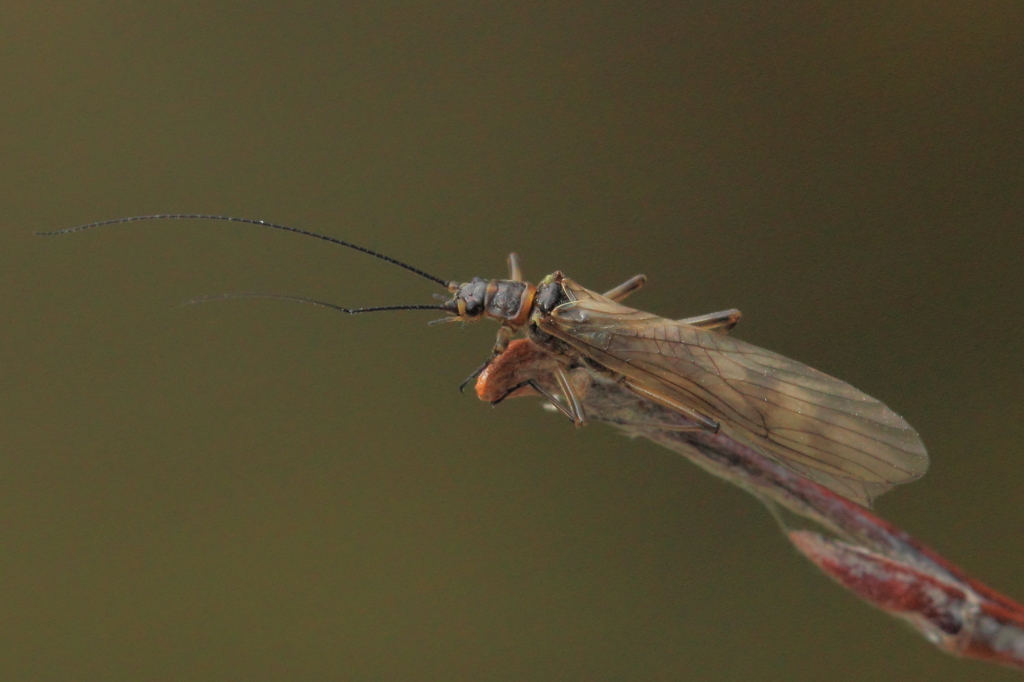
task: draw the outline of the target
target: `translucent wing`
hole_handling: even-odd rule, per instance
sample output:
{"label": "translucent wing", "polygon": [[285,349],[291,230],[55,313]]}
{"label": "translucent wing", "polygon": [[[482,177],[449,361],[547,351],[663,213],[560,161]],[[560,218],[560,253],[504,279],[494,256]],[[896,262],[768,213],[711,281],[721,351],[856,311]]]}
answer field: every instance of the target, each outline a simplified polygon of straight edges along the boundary
{"label": "translucent wing", "polygon": [[745,442],[813,480],[867,507],[873,498],[897,484],[917,479],[928,469],[928,455],[917,433],[899,416],[882,403],[845,383],[794,360],[726,336],[623,306],[566,279],[561,282],[572,300],[538,321],[538,326],[603,366],[622,375],[645,393],[717,421],[726,433]]}

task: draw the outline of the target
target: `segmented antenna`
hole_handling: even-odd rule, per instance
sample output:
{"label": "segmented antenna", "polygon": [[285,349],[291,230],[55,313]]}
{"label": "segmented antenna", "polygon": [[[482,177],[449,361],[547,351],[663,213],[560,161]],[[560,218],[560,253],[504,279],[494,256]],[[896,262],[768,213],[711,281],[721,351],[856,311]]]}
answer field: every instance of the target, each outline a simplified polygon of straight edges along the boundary
{"label": "segmented antenna", "polygon": [[240,292],[215,295],[208,295],[185,301],[183,305],[199,304],[213,301],[250,298],[267,298],[305,303],[328,308],[348,314],[357,314],[383,311],[404,310],[445,310],[445,305],[424,305],[420,304],[404,305],[395,305],[368,307],[349,309],[333,303],[303,296],[258,292]]}
{"label": "segmented antenna", "polygon": [[156,214],[150,215],[129,217],[91,223],[61,230],[46,232],[35,232],[39,236],[56,236],[104,226],[148,220],[212,220],[248,224],[267,227],[318,239],[355,250],[395,265],[449,289],[451,283],[398,260],[366,248],[335,238],[301,229],[265,221],[227,216],[199,214]]}

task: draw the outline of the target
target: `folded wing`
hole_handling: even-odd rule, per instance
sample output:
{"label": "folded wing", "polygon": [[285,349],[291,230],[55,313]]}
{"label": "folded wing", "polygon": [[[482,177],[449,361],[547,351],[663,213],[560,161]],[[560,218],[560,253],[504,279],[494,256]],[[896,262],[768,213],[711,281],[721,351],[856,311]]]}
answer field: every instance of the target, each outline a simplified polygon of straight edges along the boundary
{"label": "folded wing", "polygon": [[919,478],[928,468],[928,455],[916,431],[887,406],[846,383],[796,361],[724,335],[626,307],[565,279],[563,283],[573,300],[538,322],[540,327],[612,371],[623,374],[647,390],[718,421],[723,431],[772,457],[796,471],[846,497],[864,505],[893,486]]}

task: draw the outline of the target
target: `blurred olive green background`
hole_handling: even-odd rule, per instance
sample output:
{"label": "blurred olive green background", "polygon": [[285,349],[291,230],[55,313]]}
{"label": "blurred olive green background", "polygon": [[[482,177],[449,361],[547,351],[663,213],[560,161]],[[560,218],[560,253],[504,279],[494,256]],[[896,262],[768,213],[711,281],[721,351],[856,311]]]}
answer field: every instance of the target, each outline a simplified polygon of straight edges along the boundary
{"label": "blurred olive green background", "polygon": [[595,424],[579,431],[525,399],[493,409],[454,388],[491,348],[495,325],[426,327],[430,312],[352,318],[277,300],[178,306],[196,295],[258,290],[314,296],[349,305],[431,302],[431,284],[354,252],[258,227],[172,222],[119,226],[52,240],[31,234],[97,220],[157,212],[206,212],[275,220],[366,244],[445,278],[504,276],[506,253],[517,249],[532,280],[557,268],[599,290],[644,271],[652,283],[630,303],[674,318],[738,306],[746,315],[736,335],[826,370],[885,400],[920,430],[933,458],[928,476],[879,500],[880,512],[999,590],[1024,599],[1024,401],[1020,295],[1024,276],[1024,8],[1017,2],[452,3],[9,2],[0,21],[0,292],[0,680],[1010,680],[1011,671],[952,659],[826,580],[790,548],[759,504],[666,451]]}

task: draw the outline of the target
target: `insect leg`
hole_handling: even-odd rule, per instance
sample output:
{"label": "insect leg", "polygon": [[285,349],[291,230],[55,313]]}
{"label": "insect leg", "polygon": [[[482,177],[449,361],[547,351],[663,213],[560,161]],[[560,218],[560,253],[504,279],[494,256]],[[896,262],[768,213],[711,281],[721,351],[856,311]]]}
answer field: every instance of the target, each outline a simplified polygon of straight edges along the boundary
{"label": "insect leg", "polygon": [[[502,325],[498,331],[496,341],[490,357],[473,371],[459,386],[459,391],[463,392],[465,387],[472,381],[478,378],[493,361],[506,350],[515,332],[511,327]],[[446,318],[440,321],[447,321],[448,318]],[[451,318],[456,320],[459,318]]]}
{"label": "insect leg", "polygon": [[678,412],[693,420],[702,429],[716,434],[719,430],[720,426],[718,422],[662,394],[646,388],[638,382],[625,377],[623,381],[624,385],[637,394],[667,408]]}
{"label": "insect leg", "polygon": [[622,425],[636,428],[639,427],[664,431],[679,432],[703,432],[706,430],[703,426],[695,424],[691,425],[636,422],[630,421]]}
{"label": "insect leg", "polygon": [[464,392],[464,388],[471,382],[477,379],[487,368],[495,358],[491,357],[479,366],[459,385],[458,389],[460,392]]}
{"label": "insect leg", "polygon": [[499,328],[496,338],[496,341],[493,350],[493,354],[495,357],[505,351],[508,347],[509,343],[516,332],[510,326],[504,325]]}
{"label": "insect leg", "polygon": [[560,409],[572,420],[577,427],[585,425],[586,422],[584,409],[572,385],[566,372],[560,365],[555,368],[553,372],[566,403],[564,406],[559,403],[553,403]]}
{"label": "insect leg", "polygon": [[535,381],[531,379],[520,382],[508,389],[502,396],[495,400],[491,401],[491,405],[497,405],[518,390],[528,386],[532,388],[545,398],[551,406],[555,408],[571,420],[579,427],[586,422],[581,420],[581,415],[572,411],[571,405],[574,403],[578,406],[578,401],[570,401],[568,405],[559,400],[556,396],[548,391]]}
{"label": "insect leg", "polygon": [[607,298],[611,299],[615,301],[620,301],[641,288],[646,284],[647,280],[646,276],[642,274],[638,274],[626,281],[603,294]]}
{"label": "insect leg", "polygon": [[494,400],[490,401],[491,406],[496,406],[502,402],[518,390],[528,386],[532,387],[543,395],[545,394],[537,388],[532,380],[526,380],[516,384],[505,391],[501,396]]}
{"label": "insect leg", "polygon": [[705,330],[727,334],[739,321],[741,317],[740,311],[736,309],[726,310],[698,316],[680,319],[678,322],[698,327]]}
{"label": "insect leg", "polygon": [[509,254],[507,261],[509,267],[510,279],[514,281],[522,281],[522,272],[518,256],[514,252]]}

